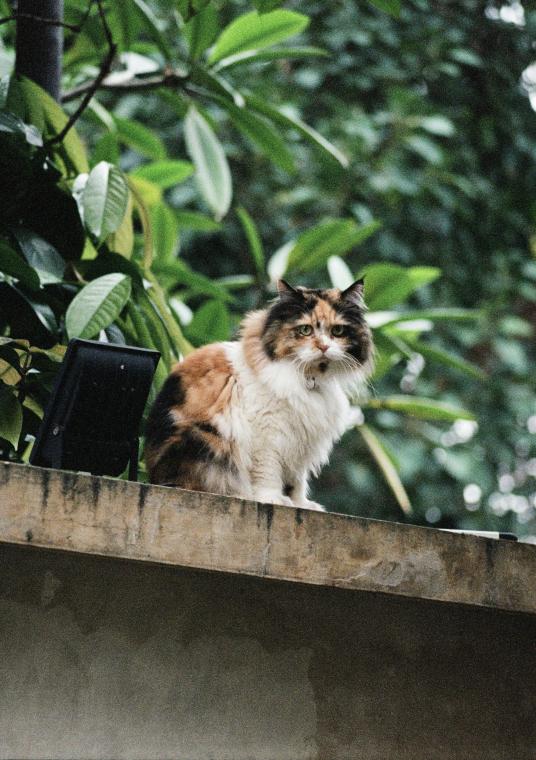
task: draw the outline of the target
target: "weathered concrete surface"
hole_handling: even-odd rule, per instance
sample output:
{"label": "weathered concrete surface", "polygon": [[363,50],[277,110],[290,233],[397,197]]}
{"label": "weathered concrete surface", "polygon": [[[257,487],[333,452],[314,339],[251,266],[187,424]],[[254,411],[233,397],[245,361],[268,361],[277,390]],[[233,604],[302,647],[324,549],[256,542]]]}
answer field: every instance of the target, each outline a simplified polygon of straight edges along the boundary
{"label": "weathered concrete surface", "polygon": [[439,601],[536,613],[536,547],[448,533],[412,526],[254,503],[242,500],[19,465],[0,463],[0,542],[19,543],[85,553],[105,555],[313,584]]}
{"label": "weathered concrete surface", "polygon": [[0,549],[0,759],[26,758],[164,760],[534,760],[536,756],[536,617],[352,591],[50,551],[4,545]]}

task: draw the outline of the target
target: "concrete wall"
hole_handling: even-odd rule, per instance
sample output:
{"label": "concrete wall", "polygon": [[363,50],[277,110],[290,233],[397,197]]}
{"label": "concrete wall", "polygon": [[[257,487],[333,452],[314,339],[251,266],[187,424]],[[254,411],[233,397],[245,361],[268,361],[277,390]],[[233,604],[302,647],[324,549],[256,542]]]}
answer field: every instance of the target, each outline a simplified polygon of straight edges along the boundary
{"label": "concrete wall", "polygon": [[536,617],[377,594],[199,571],[0,544],[0,758],[83,758],[215,760],[532,760],[536,759]]}

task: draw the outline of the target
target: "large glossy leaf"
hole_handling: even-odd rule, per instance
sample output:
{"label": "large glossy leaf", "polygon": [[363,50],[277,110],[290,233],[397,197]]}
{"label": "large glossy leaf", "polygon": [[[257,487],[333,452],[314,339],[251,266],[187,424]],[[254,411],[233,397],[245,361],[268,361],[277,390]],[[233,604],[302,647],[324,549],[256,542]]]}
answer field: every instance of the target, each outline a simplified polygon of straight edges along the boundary
{"label": "large glossy leaf", "polygon": [[370,265],[362,269],[359,276],[365,278],[365,298],[370,309],[387,309],[404,301],[409,295],[422,286],[432,282],[442,275],[440,269],[433,267],[412,267],[408,268],[393,264],[383,264]]}
{"label": "large glossy leaf", "polygon": [[206,303],[197,310],[191,323],[188,325],[187,332],[188,337],[195,343],[199,345],[216,341],[221,341],[229,339],[230,327],[230,323],[228,311],[224,304],[218,300],[213,300]]}
{"label": "large glossy leaf", "polygon": [[224,58],[244,50],[265,48],[299,33],[308,25],[309,19],[302,14],[287,10],[275,10],[271,12],[260,14],[256,11],[245,14],[233,21],[223,30],[218,39],[209,58],[209,63],[215,63]]}
{"label": "large glossy leaf", "polygon": [[32,231],[24,228],[17,228],[13,230],[13,234],[28,264],[37,272],[41,285],[57,283],[62,281],[65,267],[65,262],[53,246],[41,237]]}
{"label": "large glossy leaf", "polygon": [[230,170],[222,147],[214,132],[207,122],[195,108],[191,107],[188,112],[184,127],[187,150],[196,168],[196,179],[201,193],[218,220],[224,216],[229,209],[232,197],[232,186]]}
{"label": "large glossy leaf", "polygon": [[0,240],[0,272],[15,278],[23,285],[31,290],[37,290],[40,286],[40,280],[36,270],[29,266],[26,262],[7,242]]}
{"label": "large glossy leaf", "polygon": [[257,275],[261,280],[264,279],[265,259],[261,239],[255,224],[245,208],[239,206],[237,213],[248,241],[249,252],[253,260]]}
{"label": "large glossy leaf", "polygon": [[87,227],[99,241],[104,241],[109,234],[119,229],[127,209],[129,194],[128,186],[121,172],[114,166],[106,162],[100,162],[90,173],[82,195],[82,201],[84,213],[84,220]]}
{"label": "large glossy leaf", "polygon": [[222,99],[218,101],[226,110],[237,128],[262,150],[266,157],[285,171],[292,174],[295,170],[294,159],[279,133],[265,120],[244,108],[240,108],[227,100]]}
{"label": "large glossy leaf", "polygon": [[133,171],[131,176],[140,177],[155,184],[163,190],[174,186],[184,181],[194,173],[194,167],[190,162],[182,160],[172,160],[168,160],[156,161],[142,166]]}
{"label": "large glossy leaf", "polygon": [[374,221],[359,227],[353,219],[345,220],[333,220],[325,222],[303,233],[296,241],[289,255],[287,266],[287,272],[302,272],[325,266],[330,256],[336,255],[341,256],[347,254],[356,246],[360,244],[380,228],[380,223]]}
{"label": "large glossy leaf", "polygon": [[68,337],[92,338],[101,330],[109,326],[118,316],[129,300],[131,292],[131,278],[124,274],[114,273],[100,277],[84,286],[71,302],[67,310],[65,323]]}
{"label": "large glossy leaf", "polygon": [[115,116],[114,120],[116,127],[119,140],[133,149],[142,155],[156,161],[166,159],[166,149],[161,139],[155,131],[147,128],[139,122],[133,120],[122,118]]}
{"label": "large glossy leaf", "polygon": [[380,469],[388,485],[402,510],[406,514],[411,514],[412,510],[410,501],[396,468],[388,454],[382,442],[374,430],[367,425],[363,424],[356,427],[362,437],[369,450]]}
{"label": "large glossy leaf", "polygon": [[11,134],[18,134],[22,135],[28,144],[36,147],[40,147],[44,144],[40,131],[33,125],[25,124],[20,118],[13,114],[3,110],[0,114],[0,132]]}
{"label": "large glossy leaf", "polygon": [[454,422],[459,419],[471,420],[475,420],[475,415],[467,410],[452,405],[447,403],[420,397],[399,395],[396,395],[385,398],[375,398],[369,399],[366,405],[371,408],[378,409],[387,409],[404,413],[408,415],[422,419],[435,420],[441,420]]}
{"label": "large glossy leaf", "polygon": [[264,100],[254,95],[247,95],[246,100],[247,104],[279,125],[296,130],[298,132],[315,147],[320,149],[331,158],[336,160],[342,167],[347,168],[349,164],[349,160],[342,152],[315,130],[300,119],[281,110],[274,107]]}
{"label": "large glossy leaf", "polygon": [[21,405],[12,391],[7,388],[7,386],[0,382],[0,437],[6,440],[15,448],[17,448],[22,426],[23,418]]}

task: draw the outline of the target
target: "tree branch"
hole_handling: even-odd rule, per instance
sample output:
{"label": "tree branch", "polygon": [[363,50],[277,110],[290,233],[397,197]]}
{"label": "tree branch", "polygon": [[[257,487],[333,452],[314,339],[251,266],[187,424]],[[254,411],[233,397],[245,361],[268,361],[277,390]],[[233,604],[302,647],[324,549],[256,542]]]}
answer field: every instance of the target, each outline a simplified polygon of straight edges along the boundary
{"label": "tree branch", "polygon": [[176,88],[185,88],[186,83],[188,76],[181,72],[171,69],[169,69],[158,75],[141,78],[134,77],[124,82],[106,82],[106,79],[101,79],[95,88],[95,85],[99,77],[92,81],[78,86],[63,94],[61,98],[62,103],[66,103],[76,99],[85,93],[90,92],[93,94],[98,89],[122,93],[127,93],[155,89],[162,87],[175,89]]}

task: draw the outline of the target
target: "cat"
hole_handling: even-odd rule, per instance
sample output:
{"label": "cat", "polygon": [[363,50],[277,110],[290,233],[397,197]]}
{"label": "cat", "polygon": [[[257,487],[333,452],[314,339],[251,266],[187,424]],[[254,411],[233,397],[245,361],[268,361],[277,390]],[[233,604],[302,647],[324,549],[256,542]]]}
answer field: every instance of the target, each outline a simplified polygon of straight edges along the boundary
{"label": "cat", "polygon": [[249,313],[242,322],[240,341],[211,344],[196,350],[175,366],[156,399],[147,421],[145,453],[149,478],[152,483],[177,486],[187,489],[239,496],[263,502],[324,511],[324,507],[308,499],[308,477],[316,474],[327,461],[334,443],[348,427],[350,406],[346,393],[365,381],[372,371],[373,342],[366,322],[362,279],[342,291],[336,288],[320,290],[292,286],[281,279],[278,284],[279,297],[265,309]]}

